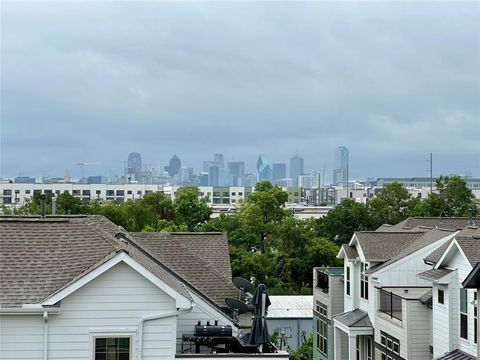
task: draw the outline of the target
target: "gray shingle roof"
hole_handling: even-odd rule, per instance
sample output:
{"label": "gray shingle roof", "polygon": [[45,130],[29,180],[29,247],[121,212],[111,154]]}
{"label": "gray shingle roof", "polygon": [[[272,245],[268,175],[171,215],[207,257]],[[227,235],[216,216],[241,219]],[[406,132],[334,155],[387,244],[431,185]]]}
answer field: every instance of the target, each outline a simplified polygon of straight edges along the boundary
{"label": "gray shingle roof", "polygon": [[347,258],[350,259],[354,259],[358,257],[359,256],[357,251],[356,248],[347,244],[342,244],[342,248],[345,252]]}
{"label": "gray shingle roof", "polygon": [[[455,235],[455,238],[461,247],[463,251],[467,257],[471,265],[474,266],[478,262],[480,262],[480,228],[469,227],[462,229],[459,233]],[[438,248],[430,254],[424,259],[426,263],[436,264],[440,259],[453,240],[453,239]]]}
{"label": "gray shingle roof", "polygon": [[433,269],[423,272],[419,273],[417,276],[423,279],[431,281],[435,281],[440,279],[445,276],[453,272],[453,270],[444,268],[440,268],[442,269]]}
{"label": "gray shingle roof", "polygon": [[415,231],[414,233],[421,234],[420,236],[415,239],[410,244],[406,244],[407,246],[401,248],[396,255],[395,255],[389,260],[381,264],[371,268],[367,270],[367,274],[371,274],[419,250],[441,239],[454,233],[454,230],[433,229],[429,230],[425,230],[422,232]]}
{"label": "gray shingle roof", "polygon": [[347,312],[334,316],[334,319],[348,327],[372,327],[372,325],[367,312],[359,309],[355,309],[355,310]]}
{"label": "gray shingle roof", "polygon": [[367,261],[371,261],[382,262],[390,260],[393,257],[398,254],[411,245],[423,235],[423,232],[381,232],[371,231],[369,232],[355,232],[362,251]]}
{"label": "gray shingle roof", "polygon": [[[422,226],[434,228],[439,228],[455,230],[459,230],[464,228],[469,225],[470,218],[464,217],[442,217],[444,218],[436,217],[410,217],[397,224],[392,226],[392,228],[401,229],[410,229],[418,226]],[[473,218],[473,220],[478,227],[480,224],[480,218]]]}
{"label": "gray shingle roof", "polygon": [[[226,308],[225,297],[238,298],[239,292],[231,280],[231,270],[227,270],[230,266],[228,248],[226,236],[220,233],[189,233],[185,234],[175,233],[130,233],[132,236],[131,240],[138,244],[146,251],[176,273],[198,292],[206,296],[207,300],[213,301],[219,307]],[[220,266],[217,266],[217,259]]]}
{"label": "gray shingle roof", "polygon": [[468,354],[462,351],[457,349],[458,350],[455,350],[438,358],[438,360],[476,360],[476,357]]}
{"label": "gray shingle roof", "polygon": [[[88,216],[66,216],[48,217],[44,219],[37,217],[0,217],[0,307],[16,307],[31,303],[39,303],[58,292],[107,261],[123,250],[126,253],[168,285],[187,298],[192,299],[187,286],[197,289],[202,287],[192,279],[193,284],[189,284],[187,279],[177,274],[173,266],[180,272],[180,261],[172,258],[176,256],[177,252],[172,251],[157,258],[137,244],[134,237],[128,243],[115,237],[120,231],[129,237],[127,232],[102,216],[90,215]],[[223,304],[224,297],[231,296],[234,289],[230,279],[224,277],[228,272],[224,264],[229,263],[228,254],[220,268],[222,274],[218,273],[207,263],[204,252],[195,253],[198,249],[194,246],[181,256],[190,260],[190,269],[195,269],[200,274],[207,274],[218,279],[215,292],[206,294],[208,300],[218,305],[221,297]],[[194,241],[194,236],[190,235],[189,241],[178,240],[176,248],[183,248],[177,245]],[[221,258],[226,253],[218,251],[210,259]],[[214,248],[218,250],[222,246],[217,238]]]}

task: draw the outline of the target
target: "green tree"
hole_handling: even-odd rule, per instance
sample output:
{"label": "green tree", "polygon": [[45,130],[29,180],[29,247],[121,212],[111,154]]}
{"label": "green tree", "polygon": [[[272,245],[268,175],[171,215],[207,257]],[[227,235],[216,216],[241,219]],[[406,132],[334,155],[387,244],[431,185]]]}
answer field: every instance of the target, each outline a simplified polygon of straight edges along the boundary
{"label": "green tree", "polygon": [[403,220],[412,215],[413,211],[418,204],[419,200],[416,198],[411,199],[411,196],[405,188],[399,183],[394,182],[385,186],[381,192],[376,197],[369,201],[367,207],[372,225],[375,229],[383,224],[395,224]]}
{"label": "green tree", "polygon": [[312,360],[313,358],[313,333],[310,333],[307,338],[305,331],[303,331],[301,336],[302,338],[302,343],[298,350],[294,351],[290,354],[290,360]]}
{"label": "green tree", "polygon": [[440,176],[436,182],[436,192],[430,193],[428,197],[416,206],[417,215],[439,217],[464,217],[475,216],[478,212],[478,208],[474,200],[474,196],[471,190],[467,186],[466,181],[458,176],[449,177],[447,176]]}
{"label": "green tree", "polygon": [[78,214],[83,214],[87,213],[87,207],[84,202],[80,199],[71,195],[67,192],[58,195],[57,200],[57,214],[73,215]]}
{"label": "green tree", "polygon": [[282,220],[291,215],[291,213],[283,208],[288,199],[288,193],[284,191],[278,186],[274,186],[268,181],[258,182],[255,188],[255,191],[250,194],[239,210],[239,218],[243,226],[250,230],[252,233],[256,234],[259,241],[258,245],[261,251],[264,251],[265,243],[269,235],[274,231],[276,227]]}
{"label": "green tree", "polygon": [[317,227],[319,235],[327,238],[339,244],[346,243],[350,240],[355,231],[371,230],[372,227],[367,207],[363,204],[350,200],[344,200],[324,217],[317,220]]}
{"label": "green tree", "polygon": [[203,224],[210,219],[211,210],[207,203],[207,199],[205,198],[199,199],[199,191],[197,187],[182,187],[177,190],[175,197],[174,207],[175,213],[175,222],[178,224],[186,224],[188,231],[194,231],[196,227]]}

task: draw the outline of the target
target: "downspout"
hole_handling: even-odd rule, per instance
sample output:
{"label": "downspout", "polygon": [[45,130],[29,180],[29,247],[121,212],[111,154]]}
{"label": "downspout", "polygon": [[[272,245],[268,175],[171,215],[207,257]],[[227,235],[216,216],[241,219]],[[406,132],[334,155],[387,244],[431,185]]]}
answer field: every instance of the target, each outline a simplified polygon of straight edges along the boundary
{"label": "downspout", "polygon": [[190,308],[184,309],[180,309],[176,311],[172,312],[155,315],[147,316],[142,318],[140,321],[138,328],[139,333],[138,346],[139,350],[137,359],[142,360],[143,342],[143,333],[144,323],[147,321],[167,318],[177,316],[183,313],[186,313],[192,311],[192,310],[195,305],[194,303]]}
{"label": "downspout", "polygon": [[43,360],[48,360],[48,343],[49,331],[48,316],[48,312],[44,310],[43,315],[44,324],[43,331]]}

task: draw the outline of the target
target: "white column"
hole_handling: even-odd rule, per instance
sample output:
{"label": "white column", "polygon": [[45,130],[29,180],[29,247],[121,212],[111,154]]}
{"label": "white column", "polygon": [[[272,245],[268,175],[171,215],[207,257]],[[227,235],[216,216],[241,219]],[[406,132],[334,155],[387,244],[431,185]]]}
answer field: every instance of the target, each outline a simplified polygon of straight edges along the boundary
{"label": "white column", "polygon": [[348,351],[349,355],[348,359],[351,360],[356,360],[356,336],[354,335],[348,335]]}
{"label": "white column", "polygon": [[334,326],[334,360],[342,360],[342,356],[341,351],[342,347],[341,344],[341,330]]}

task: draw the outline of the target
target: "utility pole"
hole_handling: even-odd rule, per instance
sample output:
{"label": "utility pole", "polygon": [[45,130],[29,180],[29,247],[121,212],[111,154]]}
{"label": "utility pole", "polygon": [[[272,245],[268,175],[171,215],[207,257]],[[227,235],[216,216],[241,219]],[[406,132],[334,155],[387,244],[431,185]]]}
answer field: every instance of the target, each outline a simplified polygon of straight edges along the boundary
{"label": "utility pole", "polygon": [[429,162],[430,166],[429,165],[430,181],[430,193],[434,192],[433,191],[433,155],[434,154],[430,153],[430,158],[426,161]]}

